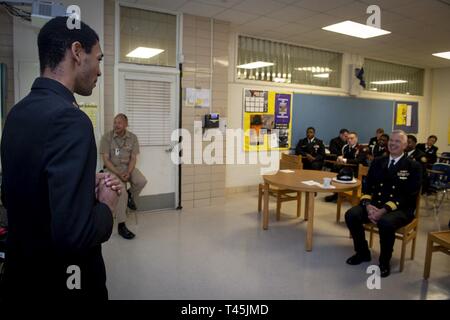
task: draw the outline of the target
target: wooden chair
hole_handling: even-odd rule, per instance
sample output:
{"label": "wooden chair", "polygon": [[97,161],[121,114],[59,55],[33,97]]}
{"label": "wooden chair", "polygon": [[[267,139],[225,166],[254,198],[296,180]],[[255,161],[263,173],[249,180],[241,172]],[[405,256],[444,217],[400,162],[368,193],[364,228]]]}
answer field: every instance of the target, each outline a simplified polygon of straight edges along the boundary
{"label": "wooden chair", "polygon": [[[338,223],[340,222],[341,210],[342,202],[348,200],[352,205],[356,205],[353,201],[352,191],[347,191],[349,192],[338,193],[337,205],[336,222]],[[363,179],[363,178],[367,176],[369,168],[360,164],[359,163],[358,172],[358,179],[362,182]],[[355,201],[360,199],[361,198],[362,190],[362,183],[361,184],[358,189],[357,194],[357,199],[355,199]]]}
{"label": "wooden chair", "polygon": [[[446,230],[448,231],[431,232],[428,234],[427,243],[426,255],[425,260],[424,273],[423,275],[424,279],[428,279],[430,274],[431,263],[432,257],[432,253],[438,251],[445,253],[450,256],[450,230]],[[434,245],[435,242],[438,245]]]}
{"label": "wooden chair", "polygon": [[[406,248],[407,244],[412,240],[411,253],[411,260],[414,260],[416,242],[418,231],[419,218],[420,196],[420,190],[416,199],[416,203],[415,218],[407,225],[398,229],[395,236],[397,239],[402,241],[400,265],[399,271],[402,272],[404,267]],[[369,247],[372,248],[373,242],[373,237],[374,233],[379,233],[379,231],[376,224],[368,223],[364,225],[364,229],[370,233],[369,238]]]}
{"label": "wooden chair", "polygon": [[[301,193],[294,190],[286,189],[281,189],[277,187],[273,186],[269,186],[269,196],[274,196],[277,200],[276,215],[276,219],[280,221],[281,211],[281,206],[283,202],[292,201],[297,201],[297,217],[300,217],[301,209]],[[280,161],[280,170],[291,169],[303,169],[302,161],[302,157],[294,155],[282,154]],[[258,212],[262,212],[262,201],[264,193],[264,183],[260,183],[258,189]],[[307,217],[304,218],[307,219]]]}

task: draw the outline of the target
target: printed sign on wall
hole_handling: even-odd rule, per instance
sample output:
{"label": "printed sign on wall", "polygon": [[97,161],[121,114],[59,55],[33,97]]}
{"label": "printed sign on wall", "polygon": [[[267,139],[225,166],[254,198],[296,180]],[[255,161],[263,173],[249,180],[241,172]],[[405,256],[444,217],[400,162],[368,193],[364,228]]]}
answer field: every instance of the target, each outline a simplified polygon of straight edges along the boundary
{"label": "printed sign on wall", "polygon": [[243,123],[243,127],[246,134],[244,144],[244,151],[273,150],[286,150],[290,148],[292,117],[292,93],[278,93],[271,91],[249,90],[244,90],[244,99],[243,103],[244,107]]}
{"label": "printed sign on wall", "polygon": [[408,133],[418,133],[418,102],[402,102],[396,101],[394,111],[395,112],[394,117],[394,130],[402,130]]}

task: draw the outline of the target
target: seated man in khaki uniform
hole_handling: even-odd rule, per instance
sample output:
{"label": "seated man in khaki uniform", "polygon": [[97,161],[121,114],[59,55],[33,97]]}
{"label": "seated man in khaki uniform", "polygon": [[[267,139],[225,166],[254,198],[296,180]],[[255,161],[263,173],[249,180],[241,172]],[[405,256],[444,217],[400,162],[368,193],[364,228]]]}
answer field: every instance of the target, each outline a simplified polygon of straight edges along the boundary
{"label": "seated man in khaki uniform", "polygon": [[118,233],[126,239],[131,239],[136,236],[125,226],[127,202],[130,208],[136,210],[133,198],[136,199],[148,181],[139,170],[135,168],[136,162],[136,157],[139,152],[139,143],[136,135],[127,130],[128,120],[125,114],[119,113],[114,119],[114,129],[104,134],[101,141],[100,149],[100,153],[103,159],[104,165],[108,171],[116,175],[122,181],[122,190],[126,190],[126,185],[128,181],[131,186],[128,192],[122,192],[119,198],[114,214],[118,223]]}

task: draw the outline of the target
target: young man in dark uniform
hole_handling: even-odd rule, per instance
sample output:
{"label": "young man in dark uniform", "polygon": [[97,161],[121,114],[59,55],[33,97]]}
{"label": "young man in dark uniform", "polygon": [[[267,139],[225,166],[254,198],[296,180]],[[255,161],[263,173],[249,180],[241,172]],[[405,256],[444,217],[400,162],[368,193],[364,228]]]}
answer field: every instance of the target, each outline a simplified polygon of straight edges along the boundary
{"label": "young man in dark uniform", "polygon": [[430,168],[437,160],[437,153],[438,149],[439,148],[434,145],[437,141],[437,136],[433,135],[430,135],[427,140],[427,143],[423,143],[417,144],[416,148],[420,150],[426,154],[428,167],[429,166]]}
{"label": "young man in dark uniform", "polygon": [[371,150],[371,160],[373,160],[375,158],[388,155],[388,147],[387,147],[389,139],[389,135],[385,134],[382,134],[378,140],[377,144]]}
{"label": "young man in dark uniform", "polygon": [[384,129],[382,128],[378,128],[376,131],[376,136],[371,138],[368,146],[371,151],[372,151],[374,147],[375,147],[378,142],[378,141],[382,134],[384,134]]}
{"label": "young man in dark uniform", "polygon": [[399,130],[392,133],[388,146],[390,155],[376,159],[372,162],[362,193],[359,205],[352,208],[346,212],[345,219],[353,239],[354,247],[356,254],[347,259],[347,263],[351,265],[357,265],[363,262],[371,260],[371,256],[365,236],[363,224],[370,222],[375,223],[379,229],[380,247],[380,253],[379,262],[381,277],[387,277],[390,273],[390,262],[392,255],[396,230],[412,221],[415,213],[416,198],[420,190],[422,175],[422,168],[417,162],[407,158],[404,152],[407,145],[407,135]]}
{"label": "young man in dark uniform", "polygon": [[338,156],[342,155],[342,151],[343,147],[347,144],[347,136],[349,132],[347,129],[341,129],[338,136],[330,140],[329,149],[330,153],[334,155]]}
{"label": "young man in dark uniform", "polygon": [[405,148],[406,155],[408,158],[418,162],[422,167],[422,194],[424,194],[428,192],[429,188],[429,180],[427,172],[427,162],[428,160],[425,153],[417,148],[417,140],[415,136],[413,135],[407,135],[407,140],[408,142],[406,150]]}
{"label": "young man in dark uniform", "polygon": [[111,235],[113,224],[112,212],[115,208],[120,190],[120,182],[108,174],[96,174],[97,152],[92,123],[84,112],[79,109],[74,97],[74,93],[89,97],[96,84],[97,79],[101,74],[100,65],[103,55],[100,48],[98,35],[87,25],[81,22],[81,29],[68,29],[66,17],[59,17],[49,21],[39,32],[38,43],[41,76],[34,81],[30,94],[13,107],[6,120],[1,143],[2,177],[2,200],[7,211],[9,228],[4,276],[0,288],[0,299],[11,300],[45,300],[50,301],[73,298],[90,300],[107,299],[106,275],[101,246]]}
{"label": "young man in dark uniform", "polygon": [[304,169],[320,170],[322,169],[325,153],[325,148],[323,142],[315,137],[315,130],[313,127],[309,127],[306,132],[306,138],[300,140],[297,145],[295,153],[302,156],[303,168]]}

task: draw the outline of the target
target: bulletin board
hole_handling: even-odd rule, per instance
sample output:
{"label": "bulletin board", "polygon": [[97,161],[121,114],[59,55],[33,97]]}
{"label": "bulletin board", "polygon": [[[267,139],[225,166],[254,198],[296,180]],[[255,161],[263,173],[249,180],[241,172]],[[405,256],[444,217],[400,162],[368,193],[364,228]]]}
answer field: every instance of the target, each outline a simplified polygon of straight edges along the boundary
{"label": "bulletin board", "polygon": [[245,133],[244,144],[244,151],[288,150],[291,146],[292,112],[292,105],[293,97],[292,93],[258,90],[244,89],[243,98],[243,128]]}
{"label": "bulletin board", "polygon": [[396,101],[394,108],[395,115],[394,116],[394,130],[402,130],[408,133],[418,133],[418,102],[414,102]]}
{"label": "bulletin board", "polygon": [[295,144],[306,135],[306,129],[311,126],[316,128],[316,136],[323,141],[325,145],[329,144],[330,140],[338,135],[341,128],[346,128],[351,131],[357,131],[359,138],[359,143],[365,144],[369,142],[370,138],[374,136],[377,128],[383,128],[386,132],[390,133],[394,123],[393,114],[394,101],[390,100],[371,99],[339,96],[330,96],[310,94],[294,93],[293,108],[294,117],[292,123],[292,148],[295,148]]}

